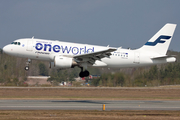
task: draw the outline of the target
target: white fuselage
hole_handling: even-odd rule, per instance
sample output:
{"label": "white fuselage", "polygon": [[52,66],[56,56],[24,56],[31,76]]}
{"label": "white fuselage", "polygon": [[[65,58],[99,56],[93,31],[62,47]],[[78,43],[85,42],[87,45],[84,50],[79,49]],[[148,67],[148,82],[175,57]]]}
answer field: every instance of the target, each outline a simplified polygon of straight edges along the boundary
{"label": "white fuselage", "polygon": [[[13,43],[6,46],[3,49],[7,54],[19,57],[29,58],[30,59],[43,60],[47,61],[52,62],[54,61],[54,57],[60,55],[68,57],[72,57],[77,55],[91,53],[101,51],[107,49],[107,47],[101,46],[91,45],[85,44],[81,44],[66,42],[48,40],[29,38],[25,38],[27,39],[19,39],[14,41]],[[149,65],[157,64],[162,63],[173,62],[177,59],[173,58],[175,57],[156,59],[150,59],[156,56],[162,56],[159,54],[154,52],[148,51],[143,51],[139,49],[133,50],[127,49],[117,48],[117,50],[113,52],[111,52],[112,55],[108,57],[103,58],[100,60],[96,60],[95,64],[91,65],[93,66],[102,67],[135,67]]]}

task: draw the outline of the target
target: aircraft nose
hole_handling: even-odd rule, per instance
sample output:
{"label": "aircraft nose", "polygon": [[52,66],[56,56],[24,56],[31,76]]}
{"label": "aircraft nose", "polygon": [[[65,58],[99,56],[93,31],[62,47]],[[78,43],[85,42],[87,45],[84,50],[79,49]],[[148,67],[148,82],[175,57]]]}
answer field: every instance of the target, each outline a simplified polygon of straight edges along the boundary
{"label": "aircraft nose", "polygon": [[3,47],[3,52],[5,53],[9,53],[10,49],[11,48],[7,45]]}

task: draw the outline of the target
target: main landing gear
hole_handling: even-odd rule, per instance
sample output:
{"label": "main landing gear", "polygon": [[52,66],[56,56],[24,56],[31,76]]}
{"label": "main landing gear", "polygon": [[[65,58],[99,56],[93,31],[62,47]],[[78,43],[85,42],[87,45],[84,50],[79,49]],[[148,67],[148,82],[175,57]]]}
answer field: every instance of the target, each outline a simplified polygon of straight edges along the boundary
{"label": "main landing gear", "polygon": [[86,71],[88,70],[83,71],[83,67],[81,67],[81,72],[79,73],[79,77],[83,78],[84,77],[88,77],[89,75],[89,71]]}
{"label": "main landing gear", "polygon": [[31,63],[31,59],[28,59],[28,61],[26,61],[26,65],[24,69],[27,71],[29,70],[29,64]]}

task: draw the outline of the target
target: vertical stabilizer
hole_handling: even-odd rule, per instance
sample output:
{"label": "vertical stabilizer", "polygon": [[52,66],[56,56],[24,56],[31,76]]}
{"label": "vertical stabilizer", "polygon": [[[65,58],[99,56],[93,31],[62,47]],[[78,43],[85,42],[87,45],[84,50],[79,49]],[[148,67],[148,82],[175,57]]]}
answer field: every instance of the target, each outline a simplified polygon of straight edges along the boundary
{"label": "vertical stabilizer", "polygon": [[165,55],[169,47],[171,40],[173,36],[174,30],[175,32],[176,24],[172,24],[168,23],[162,27],[148,42],[139,49],[139,50],[144,51],[149,51],[158,53],[162,55]]}

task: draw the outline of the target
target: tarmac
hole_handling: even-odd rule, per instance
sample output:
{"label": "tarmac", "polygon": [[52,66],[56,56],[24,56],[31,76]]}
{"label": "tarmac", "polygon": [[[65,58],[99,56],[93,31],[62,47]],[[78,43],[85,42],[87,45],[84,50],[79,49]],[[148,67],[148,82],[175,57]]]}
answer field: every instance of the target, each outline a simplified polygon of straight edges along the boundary
{"label": "tarmac", "polygon": [[8,100],[5,99],[1,100],[0,101],[0,110],[102,110],[104,104],[105,106],[105,110],[109,111],[112,110],[180,110],[180,101],[165,101],[161,100],[159,101],[155,101],[135,100],[23,100],[14,100],[16,99],[11,100],[7,99]]}

